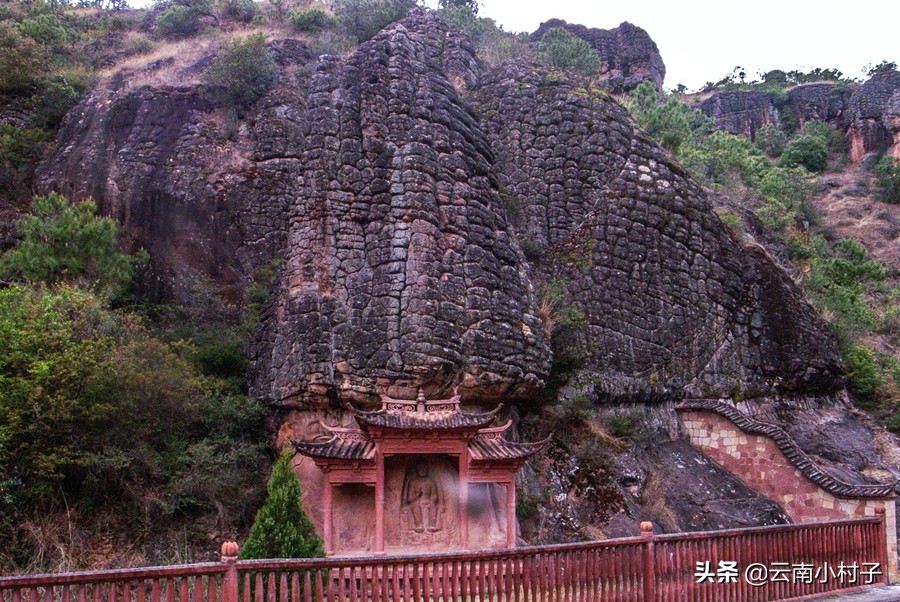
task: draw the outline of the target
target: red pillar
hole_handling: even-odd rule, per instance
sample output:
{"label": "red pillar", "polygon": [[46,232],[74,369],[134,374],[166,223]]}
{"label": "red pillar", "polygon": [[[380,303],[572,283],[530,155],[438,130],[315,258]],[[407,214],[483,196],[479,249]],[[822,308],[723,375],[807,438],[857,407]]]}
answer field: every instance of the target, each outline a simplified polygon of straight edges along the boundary
{"label": "red pillar", "polygon": [[325,472],[323,496],[323,534],[325,553],[330,556],[334,553],[333,540],[333,499],[332,490],[333,486],[330,476],[330,472]]}
{"label": "red pillar", "polygon": [[507,506],[506,510],[507,520],[507,547],[512,548],[516,546],[516,516],[515,512],[516,500],[515,483],[514,479],[506,483],[507,493],[506,491]]}
{"label": "red pillar", "polygon": [[375,494],[375,552],[378,554],[384,554],[384,512],[385,490],[384,457],[380,449],[376,449],[375,458],[376,473]]}
{"label": "red pillar", "polygon": [[467,443],[463,442],[459,458],[459,508],[460,542],[459,544],[462,549],[468,549],[468,502],[469,498],[468,491],[468,477],[469,459]]}

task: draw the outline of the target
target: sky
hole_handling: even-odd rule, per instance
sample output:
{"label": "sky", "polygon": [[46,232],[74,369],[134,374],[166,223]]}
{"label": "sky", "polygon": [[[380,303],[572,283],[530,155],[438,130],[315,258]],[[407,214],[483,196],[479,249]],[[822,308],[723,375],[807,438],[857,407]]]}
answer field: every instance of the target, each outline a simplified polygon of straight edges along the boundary
{"label": "sky", "polygon": [[[900,63],[900,0],[756,0],[749,2],[722,0],[593,0],[481,0],[479,15],[494,19],[508,31],[535,31],[541,22],[555,17],[592,27],[609,29],[626,20],[645,29],[658,46],[667,69],[665,87],[670,89],[681,83],[693,90],[707,82],[721,79],[740,64],[752,79],[760,72],[776,69],[838,68],[848,77],[861,77],[865,65],[887,60]],[[147,6],[152,0],[131,0],[132,6]],[[434,8],[438,0],[426,0]]]}

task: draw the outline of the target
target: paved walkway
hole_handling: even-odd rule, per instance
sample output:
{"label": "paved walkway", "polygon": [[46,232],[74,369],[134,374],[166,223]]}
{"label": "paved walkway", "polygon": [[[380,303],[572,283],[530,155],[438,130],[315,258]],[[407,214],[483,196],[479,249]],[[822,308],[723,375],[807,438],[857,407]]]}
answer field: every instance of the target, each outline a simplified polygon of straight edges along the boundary
{"label": "paved walkway", "polygon": [[831,595],[810,599],[810,602],[829,602],[833,601],[852,602],[900,602],[900,585],[883,586],[859,592]]}

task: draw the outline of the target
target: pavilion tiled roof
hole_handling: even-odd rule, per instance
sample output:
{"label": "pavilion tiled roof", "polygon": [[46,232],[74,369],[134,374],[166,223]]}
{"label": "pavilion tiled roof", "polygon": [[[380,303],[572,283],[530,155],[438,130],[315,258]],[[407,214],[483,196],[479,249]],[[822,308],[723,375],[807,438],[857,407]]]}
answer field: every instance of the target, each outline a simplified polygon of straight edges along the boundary
{"label": "pavilion tiled roof", "polygon": [[358,460],[373,460],[375,453],[375,443],[364,433],[356,429],[331,428],[332,437],[326,440],[303,442],[296,440],[292,442],[296,450],[303,454],[314,458],[329,459]]}
{"label": "pavilion tiled roof", "polygon": [[355,410],[357,420],[364,426],[375,426],[385,428],[412,430],[455,430],[485,427],[493,421],[502,409],[502,404],[490,412],[471,413],[460,411],[433,410],[419,411],[390,410],[384,409],[368,412]]}
{"label": "pavilion tiled roof", "polygon": [[468,444],[469,452],[473,460],[479,461],[524,459],[543,450],[549,442],[549,438],[541,441],[526,443],[509,441],[503,438],[491,439],[484,439],[475,436]]}
{"label": "pavilion tiled roof", "polygon": [[493,421],[502,409],[502,404],[488,412],[463,412],[460,407],[460,396],[457,394],[448,399],[434,400],[426,400],[421,389],[416,400],[408,400],[396,399],[385,395],[381,395],[382,407],[376,411],[353,410],[358,422],[364,427],[373,426],[385,428],[409,430],[459,430],[485,427]]}
{"label": "pavilion tiled roof", "polygon": [[350,407],[362,429],[327,427],[332,437],[323,440],[293,443],[297,451],[312,458],[357,461],[374,459],[376,446],[366,429],[371,426],[408,431],[471,431],[466,437],[471,459],[475,461],[496,461],[524,459],[542,450],[548,444],[549,439],[532,443],[511,442],[503,437],[504,433],[511,426],[511,421],[501,426],[489,427],[503,408],[501,404],[489,412],[465,412],[461,410],[459,396],[441,400],[426,400],[421,392],[416,400],[403,400],[382,396],[382,408],[376,411],[363,411]]}

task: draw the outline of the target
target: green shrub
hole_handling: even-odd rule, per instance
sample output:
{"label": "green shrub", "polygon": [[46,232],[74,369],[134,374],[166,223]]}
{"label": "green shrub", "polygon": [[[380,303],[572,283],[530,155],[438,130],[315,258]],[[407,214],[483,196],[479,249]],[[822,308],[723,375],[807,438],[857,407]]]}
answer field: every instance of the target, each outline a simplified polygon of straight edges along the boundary
{"label": "green shrub", "polygon": [[875,166],[876,182],[880,198],[889,203],[900,203],[900,159],[885,155],[881,158]]}
{"label": "green shrub", "polygon": [[246,23],[252,21],[258,12],[258,7],[254,0],[221,0],[222,4],[222,15],[226,18]]}
{"label": "green shrub", "polygon": [[827,310],[832,313],[831,323],[843,340],[850,341],[862,331],[872,328],[876,325],[870,309],[864,300],[862,295],[867,286],[884,280],[888,271],[879,263],[868,258],[865,249],[855,240],[845,238],[838,242],[829,253],[822,253],[814,258],[807,281],[812,293]]}
{"label": "green shrub", "polygon": [[443,10],[449,10],[462,9],[466,10],[472,14],[477,15],[479,7],[477,0],[439,0],[438,7]]}
{"label": "green shrub", "polygon": [[809,180],[809,173],[802,167],[785,168],[781,167],[772,167],[764,172],[762,176],[756,179],[754,189],[764,198],[764,204],[756,211],[762,222],[771,230],[778,233],[784,233],[787,226],[797,221],[800,212],[804,211],[807,204],[813,193],[813,188]]}
{"label": "green shrub", "polygon": [[336,23],[335,18],[323,10],[316,8],[311,8],[292,12],[290,15],[290,21],[294,28],[299,31],[314,32],[332,28]]}
{"label": "green shrub", "polygon": [[563,28],[555,27],[546,31],[539,42],[539,48],[550,64],[562,69],[568,69],[585,76],[592,76],[598,73],[600,65],[599,58],[587,42]]}
{"label": "green shrub", "polygon": [[200,14],[196,9],[181,5],[175,5],[168,8],[157,16],[156,23],[157,32],[163,37],[176,38],[186,37],[198,31],[199,27],[199,18]]}
{"label": "green shrub", "polygon": [[779,157],[783,152],[787,139],[787,135],[778,127],[771,123],[766,123],[757,133],[754,142],[757,148],[770,157]]}
{"label": "green shrub", "polygon": [[828,141],[821,136],[806,134],[801,132],[787,143],[779,163],[782,167],[791,167],[802,166],[812,172],[823,172],[827,166],[828,146]]}
{"label": "green shrub", "polygon": [[276,83],[279,76],[279,70],[269,49],[267,40],[261,32],[239,39],[233,40],[229,47],[221,51],[202,75],[202,79],[210,88],[211,96],[223,103],[226,107],[239,113],[255,100],[267,92]]}
{"label": "green shrub", "polygon": [[559,404],[557,414],[562,422],[582,422],[587,420],[592,416],[594,408],[593,404],[589,398],[583,395],[579,395],[572,397],[568,397],[562,400]]}
{"label": "green shrub", "polygon": [[805,123],[800,130],[800,134],[819,137],[824,140],[829,151],[836,152],[844,151],[844,138],[841,132],[832,125],[820,120],[810,120]]}
{"label": "green shrub", "polygon": [[20,31],[47,49],[58,52],[66,45],[72,43],[80,37],[77,31],[64,25],[62,21],[55,15],[51,13],[43,13],[34,15],[23,19],[19,26]]}
{"label": "green shrub", "polygon": [[345,29],[360,42],[369,40],[391,23],[401,19],[413,8],[418,5],[417,0],[335,0],[333,6],[338,19]]}
{"label": "green shrub", "polygon": [[301,489],[299,481],[291,466],[291,453],[285,449],[275,463],[267,487],[267,499],[257,514],[246,542],[240,551],[240,556],[245,559],[260,558],[304,558],[325,556],[322,543],[301,505]]}
{"label": "green shrub", "polygon": [[448,6],[440,9],[439,14],[450,27],[463,31],[476,47],[481,40],[482,30],[482,20],[477,17],[477,14],[465,6]]}
{"label": "green shrub", "polygon": [[691,108],[675,96],[670,96],[663,102],[654,84],[648,81],[643,81],[631,93],[626,106],[639,125],[643,128],[663,146],[678,155],[684,146],[695,143],[712,129],[712,120],[699,111]]}
{"label": "green shrub", "polygon": [[41,82],[40,89],[35,99],[36,109],[36,117],[49,129],[57,128],[68,111],[77,104],[87,88],[87,83],[83,77],[78,74],[66,73],[56,73],[48,77]]}
{"label": "green shrub", "polygon": [[25,36],[11,23],[3,20],[0,24],[0,92],[21,92],[29,90],[42,73],[46,72],[47,64],[45,54],[37,43],[29,37]]}
{"label": "green shrub", "polygon": [[46,144],[52,140],[52,134],[43,130],[32,128],[21,128],[8,124],[0,124],[0,172],[5,180],[13,178],[16,174],[33,167],[40,159]]}
{"label": "green shrub", "polygon": [[640,434],[641,418],[640,412],[636,411],[627,411],[629,412],[611,414],[605,418],[605,422],[607,433],[614,437],[624,439],[634,439]]}
{"label": "green shrub", "polygon": [[741,183],[748,184],[758,180],[772,167],[767,158],[747,138],[719,130],[717,130],[681,150],[680,157],[684,165],[700,180],[710,184],[725,186],[734,186]]}
{"label": "green shrub", "polygon": [[137,261],[141,258],[122,253],[119,249],[120,228],[114,220],[96,215],[97,207],[91,199],[75,204],[55,192],[46,196],[33,198],[31,213],[18,220],[17,229],[22,241],[0,257],[0,274],[26,281],[52,284],[65,282],[83,285],[103,294],[112,294],[122,289],[130,280]]}
{"label": "green shrub", "polygon": [[871,397],[878,392],[884,383],[872,352],[865,346],[861,344],[853,344],[848,346],[843,350],[842,355],[846,366],[849,379],[849,388],[853,393],[865,397]]}

